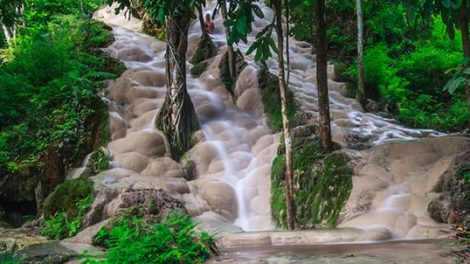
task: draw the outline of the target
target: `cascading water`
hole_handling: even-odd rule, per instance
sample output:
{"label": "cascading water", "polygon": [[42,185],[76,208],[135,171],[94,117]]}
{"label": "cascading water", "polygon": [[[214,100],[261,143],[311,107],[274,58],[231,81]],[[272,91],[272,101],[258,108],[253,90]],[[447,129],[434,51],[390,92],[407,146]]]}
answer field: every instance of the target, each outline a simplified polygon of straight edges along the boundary
{"label": "cascading water", "polygon": [[[273,229],[270,207],[270,168],[278,146],[279,135],[273,134],[266,126],[257,81],[258,66],[254,62],[253,54],[245,56],[248,65],[239,76],[236,89],[237,99],[235,103],[220,80],[217,65],[225,48],[226,40],[222,24],[222,19],[219,15],[214,21],[215,29],[211,37],[220,50],[219,54],[209,61],[209,67],[197,80],[187,74],[187,87],[201,124],[202,135],[195,146],[183,158],[193,160],[198,179],[187,182],[183,178],[178,181],[179,187],[174,187],[174,182],[160,177],[167,189],[175,190],[173,195],[183,200],[191,216],[202,221],[213,221],[233,223],[246,231],[265,230]],[[355,100],[340,95],[346,85],[332,81],[332,68],[329,66],[329,83],[333,136],[335,140],[347,148],[359,141],[361,148],[378,146],[369,151],[350,151],[363,162],[357,173],[360,177],[354,177],[354,188],[351,203],[363,196],[355,197],[355,189],[374,190],[368,209],[348,215],[341,226],[360,228],[382,227],[391,232],[391,237],[423,237],[421,229],[428,228],[434,230],[440,228],[425,212],[430,188],[421,188],[418,181],[428,181],[428,174],[436,170],[434,163],[446,158],[447,154],[436,151],[434,156],[416,166],[405,164],[410,173],[399,173],[400,160],[391,160],[387,165],[377,162],[377,155],[382,146],[389,148],[387,141],[432,137],[444,135],[435,131],[411,129],[398,125],[396,121],[361,111]],[[121,168],[142,181],[165,173],[152,170],[169,153],[167,144],[154,129],[155,117],[165,95],[164,78],[165,65],[164,61],[165,43],[136,32],[137,21],[114,16],[112,9],[104,9],[96,16],[112,25],[116,41],[109,49],[111,55],[122,60],[130,70],[109,86],[110,98],[112,141],[108,146]],[[290,86],[300,110],[314,119],[318,118],[316,82],[315,56],[311,54],[311,46],[307,43],[290,39]],[[259,31],[272,21],[273,11],[263,4],[258,2],[265,15],[263,19],[256,18],[247,44],[241,43],[237,46],[244,54]],[[196,22],[190,27],[188,58],[192,55],[201,35],[200,27]],[[277,60],[274,56],[266,62],[271,73],[278,74]],[[178,165],[171,164],[172,170],[179,172]],[[145,185],[141,182],[133,187]],[[213,8],[212,3],[206,10]]]}

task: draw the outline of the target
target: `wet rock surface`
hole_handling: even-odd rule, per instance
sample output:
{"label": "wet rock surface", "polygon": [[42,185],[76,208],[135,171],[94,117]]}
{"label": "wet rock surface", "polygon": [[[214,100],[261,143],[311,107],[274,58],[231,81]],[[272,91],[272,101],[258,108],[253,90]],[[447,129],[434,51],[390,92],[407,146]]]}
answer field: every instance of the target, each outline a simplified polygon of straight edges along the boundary
{"label": "wet rock surface", "polygon": [[432,191],[436,192],[437,197],[434,197],[428,205],[427,210],[431,217],[433,219],[438,222],[447,223],[454,225],[462,226],[467,229],[470,228],[470,185],[468,181],[468,176],[470,172],[470,151],[467,150],[453,159],[450,166],[439,179],[438,183],[433,187]]}

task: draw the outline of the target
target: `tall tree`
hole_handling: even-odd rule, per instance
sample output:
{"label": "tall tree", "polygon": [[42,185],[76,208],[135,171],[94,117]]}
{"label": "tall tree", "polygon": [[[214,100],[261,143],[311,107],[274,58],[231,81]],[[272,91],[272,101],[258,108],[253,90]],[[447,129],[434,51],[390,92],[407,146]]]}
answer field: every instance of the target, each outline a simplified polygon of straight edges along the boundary
{"label": "tall tree", "polygon": [[[234,51],[233,45],[229,40],[230,33],[230,29],[226,23],[225,22],[226,21],[228,21],[228,17],[227,4],[226,0],[219,0],[218,5],[220,6],[220,10],[224,21],[224,28],[227,40],[228,64],[229,71],[230,77],[234,83],[237,77],[236,68],[236,55]],[[230,7],[231,11],[233,10],[236,3],[237,2],[232,0],[230,3]]]}
{"label": "tall tree", "polygon": [[290,128],[290,124],[288,116],[287,97],[287,87],[285,78],[284,57],[282,18],[282,4],[281,0],[273,0],[275,14],[277,39],[277,49],[279,73],[279,89],[281,101],[281,107],[283,128],[284,136],[285,152],[286,172],[285,172],[287,183],[286,205],[287,209],[287,225],[288,229],[294,229],[296,226],[296,218],[295,207],[293,199],[292,158],[292,138]]}
{"label": "tall tree", "polygon": [[328,93],[327,70],[327,41],[326,32],[327,28],[325,6],[325,0],[316,0],[316,25],[317,41],[316,45],[317,53],[317,87],[318,97],[320,133],[323,151],[328,154],[332,149],[331,129],[330,120],[329,95]]}
{"label": "tall tree", "polygon": [[202,7],[203,6],[199,5],[195,8],[197,8],[199,21],[201,29],[202,35],[208,36],[208,33],[206,29],[205,20],[203,12]]}
{"label": "tall tree", "polygon": [[356,0],[357,24],[357,41],[358,63],[358,85],[357,100],[366,111],[366,100],[365,87],[364,64],[364,25],[362,9],[362,0]]}
{"label": "tall tree", "polygon": [[[148,0],[144,2],[144,7],[148,13],[150,18],[165,23],[166,31],[166,94],[164,102],[157,116],[156,125],[167,137],[170,143],[172,155],[175,160],[179,159],[183,153],[192,146],[191,138],[193,133],[199,128],[199,125],[192,102],[188,94],[186,84],[186,54],[188,43],[188,32],[191,19],[194,15],[193,10],[205,2],[202,0],[184,0],[180,1],[166,0]],[[119,9],[132,8],[131,3],[127,0],[117,0],[120,4]],[[108,0],[112,3],[115,0]]]}

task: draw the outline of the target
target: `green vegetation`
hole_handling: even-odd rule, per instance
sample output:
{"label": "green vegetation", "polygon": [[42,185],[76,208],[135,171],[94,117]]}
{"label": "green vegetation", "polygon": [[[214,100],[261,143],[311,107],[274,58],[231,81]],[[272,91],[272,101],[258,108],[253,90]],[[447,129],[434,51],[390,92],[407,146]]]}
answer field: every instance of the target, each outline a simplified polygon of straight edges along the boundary
{"label": "green vegetation", "polygon": [[[335,153],[323,155],[320,140],[311,136],[299,135],[293,141],[293,161],[294,200],[297,207],[296,210],[297,224],[301,228],[335,227],[340,213],[349,197],[350,192],[352,188],[352,169],[348,166],[346,158],[343,154]],[[272,185],[271,190],[271,203],[272,211],[277,223],[278,227],[283,228],[287,227],[287,220],[285,200],[286,187],[285,178],[285,174],[284,147],[281,145],[278,150],[278,155],[273,162],[271,176]]]}
{"label": "green vegetation", "polygon": [[83,158],[83,150],[89,139],[86,133],[91,124],[87,124],[87,120],[91,121],[96,113],[97,101],[97,94],[104,86],[102,81],[117,76],[108,72],[108,66],[119,68],[114,61],[103,55],[98,55],[98,48],[108,45],[112,39],[102,23],[95,21],[83,21],[71,16],[55,17],[53,22],[49,23],[47,34],[41,34],[20,38],[16,46],[3,52],[8,58],[0,68],[0,79],[4,85],[0,85],[0,107],[5,110],[0,113],[2,121],[0,136],[0,170],[13,172],[21,162],[37,163],[52,142],[59,150],[70,154],[69,159],[74,160]]}
{"label": "green vegetation", "polygon": [[[451,13],[444,11],[440,13],[439,9],[427,10],[431,3],[421,9],[424,1],[400,1],[381,0],[377,1],[363,1],[363,7],[365,30],[365,90],[368,98],[379,102],[379,111],[390,114],[408,126],[422,128],[432,128],[444,131],[457,131],[463,129],[469,119],[464,88],[465,84],[463,70],[462,41],[460,32],[448,27],[452,22]],[[338,68],[337,80],[350,82],[348,94],[352,97],[356,97],[357,78],[356,43],[357,39],[355,5],[354,1],[334,0],[327,4],[328,32],[328,55]],[[315,17],[314,12],[292,1],[291,5],[293,25],[292,33],[296,38],[314,43],[316,33],[313,27]],[[448,74],[450,69],[462,68],[457,75]],[[450,88],[445,86],[449,79],[456,80]],[[428,16],[436,11],[433,18]],[[454,35],[453,40],[448,35]]]}
{"label": "green vegetation", "polygon": [[[279,86],[278,77],[270,73],[268,69],[265,67],[259,71],[258,79],[265,111],[267,118],[267,123],[270,128],[274,131],[282,131],[283,127],[282,121],[281,104],[281,100],[279,92]],[[287,92],[288,103],[287,101],[288,109],[288,116],[290,121],[293,122],[296,111],[296,107],[293,95],[289,89]]]}
{"label": "green vegetation", "polygon": [[199,233],[193,229],[197,226],[192,221],[189,216],[180,214],[176,212],[172,212],[160,223],[154,224],[150,224],[140,217],[122,217],[120,221],[110,230],[102,229],[94,239],[100,241],[108,249],[105,260],[101,260],[99,257],[86,260],[85,263],[193,263],[202,263],[209,258],[216,242],[213,237],[207,233],[203,232]]}
{"label": "green vegetation", "polygon": [[[460,129],[464,127],[468,119],[468,112],[463,89],[450,95],[444,88],[449,78],[445,71],[456,67],[462,62],[459,42],[450,40],[444,33],[445,28],[440,20],[435,20],[433,31],[428,41],[415,42],[415,50],[399,55],[395,55],[394,47],[389,48],[384,44],[378,44],[368,48],[365,54],[365,66],[366,88],[373,99],[380,100],[383,105],[384,110],[388,111],[395,115],[397,119],[412,127],[428,127],[446,131]],[[349,68],[347,73],[353,82],[357,72],[356,65]]]}
{"label": "green vegetation", "polygon": [[93,190],[93,182],[87,178],[82,176],[76,179],[69,180],[60,185],[49,195],[44,204],[43,212],[45,220],[45,226],[42,234],[54,239],[61,239],[73,236],[80,231],[84,217],[94,199]]}
{"label": "green vegetation", "polygon": [[93,152],[92,153],[88,162],[87,166],[80,176],[83,177],[88,177],[96,175],[108,169],[109,167],[109,163],[111,160],[111,158],[108,152],[104,147]]}
{"label": "green vegetation", "polygon": [[[1,51],[0,66],[0,127],[0,176],[2,180],[0,193],[5,202],[34,202],[39,197],[45,197],[53,191],[55,187],[64,181],[66,175],[71,168],[78,166],[86,155],[106,144],[110,137],[107,107],[98,95],[104,91],[106,80],[116,77],[126,69],[120,62],[109,57],[100,49],[112,44],[113,37],[108,26],[101,22],[89,19],[91,15],[101,2],[97,0],[73,1],[45,1],[29,0],[24,2],[24,14],[15,18],[16,24],[24,22],[25,26],[18,27],[17,38]],[[54,210],[54,221],[48,222],[49,230],[44,231],[52,237],[62,237],[74,234],[79,226],[75,215],[65,214]],[[69,226],[52,234],[57,229],[52,227],[59,222],[66,222]],[[39,196],[35,196],[36,186],[40,191]],[[87,171],[93,173],[98,168],[92,168]]]}
{"label": "green vegetation", "polygon": [[15,243],[12,248],[6,252],[2,254],[0,254],[0,263],[5,264],[22,264],[24,260],[16,255],[17,250],[17,246]]}

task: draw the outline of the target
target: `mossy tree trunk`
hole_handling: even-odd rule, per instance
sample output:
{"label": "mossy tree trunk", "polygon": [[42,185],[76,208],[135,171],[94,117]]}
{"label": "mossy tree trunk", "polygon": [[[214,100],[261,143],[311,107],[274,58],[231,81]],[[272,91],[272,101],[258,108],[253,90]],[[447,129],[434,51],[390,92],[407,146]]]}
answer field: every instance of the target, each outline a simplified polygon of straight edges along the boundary
{"label": "mossy tree trunk", "polygon": [[278,44],[277,49],[278,55],[279,77],[279,85],[281,101],[281,105],[282,119],[285,143],[285,155],[286,169],[287,193],[286,197],[287,217],[287,225],[288,229],[292,229],[296,228],[296,214],[293,193],[292,164],[292,140],[288,115],[287,98],[287,87],[285,79],[285,74],[283,52],[284,52],[283,43],[282,16],[282,5],[281,0],[274,0],[273,4],[275,9],[277,40]]}
{"label": "mossy tree trunk", "polygon": [[329,153],[332,149],[332,145],[330,121],[329,98],[327,76],[327,46],[326,31],[327,27],[326,23],[325,4],[325,0],[317,0],[316,13],[317,47],[317,89],[318,95],[320,135],[322,143],[322,146],[324,153]]}
{"label": "mossy tree trunk", "polygon": [[357,99],[361,106],[366,110],[366,102],[365,87],[364,64],[364,44],[363,39],[364,31],[363,33],[364,28],[363,21],[362,4],[362,0],[356,0],[357,22],[358,34],[357,36],[358,40],[357,44],[358,56],[358,84]]}
{"label": "mossy tree trunk", "polygon": [[166,52],[166,84],[167,88],[165,100],[157,116],[156,125],[167,137],[170,143],[173,159],[178,160],[192,145],[191,135],[199,128],[197,117],[192,103],[187,91],[186,82],[186,53],[188,44],[187,40],[191,14],[187,13],[183,13],[173,17],[167,16],[165,20],[167,45]]}
{"label": "mossy tree trunk", "polygon": [[[230,77],[233,82],[235,82],[237,77],[236,66],[236,58],[233,46],[229,41],[230,29],[226,26],[224,26],[227,42],[227,46],[229,70]],[[228,14],[225,0],[220,0],[219,2],[223,19],[225,20],[223,21],[227,21],[228,17]]]}

